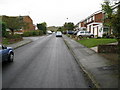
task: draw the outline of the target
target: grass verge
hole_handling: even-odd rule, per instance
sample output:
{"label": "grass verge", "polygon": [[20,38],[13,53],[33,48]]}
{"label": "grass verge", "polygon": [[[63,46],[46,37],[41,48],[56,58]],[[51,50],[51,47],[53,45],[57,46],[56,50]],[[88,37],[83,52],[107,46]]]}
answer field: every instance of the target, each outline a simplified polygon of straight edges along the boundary
{"label": "grass verge", "polygon": [[89,39],[78,40],[76,41],[83,45],[89,48],[94,47],[100,45],[102,45],[116,42],[118,41],[115,39],[104,39],[102,38],[100,39],[91,38]]}

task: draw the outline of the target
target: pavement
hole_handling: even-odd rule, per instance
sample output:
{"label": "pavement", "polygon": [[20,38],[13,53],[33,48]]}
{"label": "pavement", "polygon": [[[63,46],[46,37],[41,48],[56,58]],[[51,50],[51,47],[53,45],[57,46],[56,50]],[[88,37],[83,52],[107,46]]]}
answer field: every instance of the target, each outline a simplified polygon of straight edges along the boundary
{"label": "pavement", "polygon": [[68,47],[72,53],[76,60],[79,65],[87,76],[91,81],[96,88],[118,88],[119,84],[118,86],[118,71],[116,67],[117,66],[111,65],[111,63],[107,59],[101,56],[92,49],[87,48],[84,46],[80,44],[74,40],[67,37],[68,36],[63,36],[65,42]]}
{"label": "pavement", "polygon": [[33,41],[30,39],[23,39],[22,41],[12,44],[6,46],[11,47],[14,49],[18,48],[31,42]]}
{"label": "pavement", "polygon": [[90,49],[96,52],[98,52],[98,47],[96,46],[97,47],[93,47]]}
{"label": "pavement", "polygon": [[8,47],[11,47],[15,49],[25,45],[32,42],[33,41],[35,41],[39,39],[40,38],[44,38],[44,36],[37,36],[35,37],[23,37],[23,40],[19,42],[12,44],[8,45]]}

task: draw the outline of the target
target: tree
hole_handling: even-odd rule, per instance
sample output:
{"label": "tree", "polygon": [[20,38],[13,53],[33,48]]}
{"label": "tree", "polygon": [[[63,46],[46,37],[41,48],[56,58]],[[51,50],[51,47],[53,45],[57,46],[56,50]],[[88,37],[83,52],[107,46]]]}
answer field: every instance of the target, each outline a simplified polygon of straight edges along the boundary
{"label": "tree", "polygon": [[21,17],[13,17],[3,16],[2,19],[2,21],[6,23],[6,27],[11,30],[13,36],[15,30],[21,29],[21,28],[26,26],[27,24],[24,22],[23,21]]}
{"label": "tree", "polygon": [[102,9],[105,15],[104,16],[104,24],[103,22],[104,26],[106,26],[110,29],[108,30],[109,32],[107,33],[111,34],[111,30],[112,24],[111,20],[113,17],[113,10],[111,6],[110,7],[110,2],[109,1],[105,1],[102,5]]}
{"label": "tree", "polygon": [[107,22],[105,22],[105,26],[106,25],[110,26],[113,30],[113,34],[117,37],[118,42],[120,43],[120,2],[115,4],[117,4],[117,8],[116,6],[117,10],[117,12],[115,13],[113,13],[113,10],[116,9],[111,7],[113,6],[110,6],[110,2],[104,2],[104,4],[102,4],[102,10],[104,11],[105,15],[105,20],[107,20]]}
{"label": "tree", "polygon": [[[113,30],[114,35],[118,38],[117,39],[120,39],[120,3],[117,8],[118,9],[116,14],[114,16],[112,20],[111,19],[112,23],[112,27],[114,31]],[[120,40],[118,40],[118,41],[119,41]]]}
{"label": "tree", "polygon": [[63,26],[59,26],[57,30],[58,31],[64,32],[62,31],[64,31],[64,27]]}
{"label": "tree", "polygon": [[69,23],[65,23],[63,27],[65,28],[63,29],[70,31],[68,30],[73,30],[74,28],[74,23],[70,22]]}
{"label": "tree", "polygon": [[61,31],[62,33],[62,30],[63,32],[62,27],[59,27],[57,31]]}
{"label": "tree", "polygon": [[37,24],[37,28],[40,30],[42,30],[44,34],[46,34],[47,26],[46,22],[42,22],[44,23]]}
{"label": "tree", "polygon": [[0,21],[0,27],[2,34],[3,35],[0,35],[1,36],[5,37],[7,32],[6,31],[6,24],[4,22]]}
{"label": "tree", "polygon": [[[104,10],[106,13],[108,13],[108,17],[111,17],[109,20],[109,21],[111,23],[111,26],[113,30],[113,34],[117,37],[117,41],[118,41],[118,55],[119,55],[119,57],[118,57],[118,67],[120,66],[120,2],[116,3],[117,6],[116,8],[117,8],[117,12],[113,14],[113,11],[112,12],[110,11],[109,10],[107,11],[107,9]],[[120,68],[118,68],[118,72],[119,72],[119,79],[120,79]],[[110,7],[111,9],[112,7]],[[114,7],[113,9],[115,9]],[[110,15],[112,15],[110,16]],[[109,13],[108,12],[109,12]],[[112,16],[112,17],[111,16]]]}
{"label": "tree", "polygon": [[47,27],[47,29],[52,31],[55,32],[57,31],[59,27],[54,26],[51,26]]}
{"label": "tree", "polygon": [[[119,53],[118,62],[119,67],[120,65],[120,2],[117,4],[119,4],[117,8],[118,9],[116,15],[114,15],[114,18],[112,20],[112,27],[114,31],[115,32],[113,32],[116,37],[117,37],[118,45],[118,55]],[[120,67],[119,69],[119,76],[120,74]],[[120,79],[120,76],[119,77]]]}

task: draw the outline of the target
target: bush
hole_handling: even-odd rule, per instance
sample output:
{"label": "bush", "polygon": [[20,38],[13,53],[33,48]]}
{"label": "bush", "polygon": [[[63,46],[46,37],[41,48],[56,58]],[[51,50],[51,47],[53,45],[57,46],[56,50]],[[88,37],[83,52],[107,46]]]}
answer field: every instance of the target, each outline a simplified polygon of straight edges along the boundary
{"label": "bush", "polygon": [[115,36],[113,34],[109,35],[105,33],[103,34],[103,38],[115,38]]}
{"label": "bush", "polygon": [[97,37],[97,39],[101,39],[103,37]]}
{"label": "bush", "polygon": [[33,31],[28,31],[24,32],[22,36],[27,37],[32,36],[36,36],[43,35],[43,32],[39,30],[31,30]]}
{"label": "bush", "polygon": [[43,31],[39,31],[39,35],[43,35]]}
{"label": "bush", "polygon": [[0,36],[6,37],[7,35],[6,28],[6,24],[4,22],[0,21],[0,29],[2,29],[2,31],[1,30],[0,34],[2,33],[2,36],[1,34]]}
{"label": "bush", "polygon": [[18,34],[15,34],[11,37],[15,39],[18,38],[22,38],[22,36]]}
{"label": "bush", "polygon": [[21,35],[17,34],[12,35],[14,36],[8,34],[8,36],[3,38],[2,39],[2,44],[7,45],[15,43],[22,40],[23,39]]}
{"label": "bush", "polygon": [[25,32],[21,35],[26,37],[31,35],[30,34],[29,32]]}
{"label": "bush", "polygon": [[107,36],[107,34],[105,32],[103,35],[103,38],[106,38]]}
{"label": "bush", "polygon": [[15,39],[22,38],[22,36],[18,34],[10,35],[9,33],[6,37],[6,38],[11,39]]}

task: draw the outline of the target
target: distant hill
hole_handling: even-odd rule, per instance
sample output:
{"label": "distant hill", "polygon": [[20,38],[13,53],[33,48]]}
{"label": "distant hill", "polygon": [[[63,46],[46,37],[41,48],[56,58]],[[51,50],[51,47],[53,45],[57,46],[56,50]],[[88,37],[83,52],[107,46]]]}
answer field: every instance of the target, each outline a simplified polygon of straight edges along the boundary
{"label": "distant hill", "polygon": [[51,27],[47,27],[47,30],[56,31],[57,31],[59,27],[53,26],[49,26]]}

